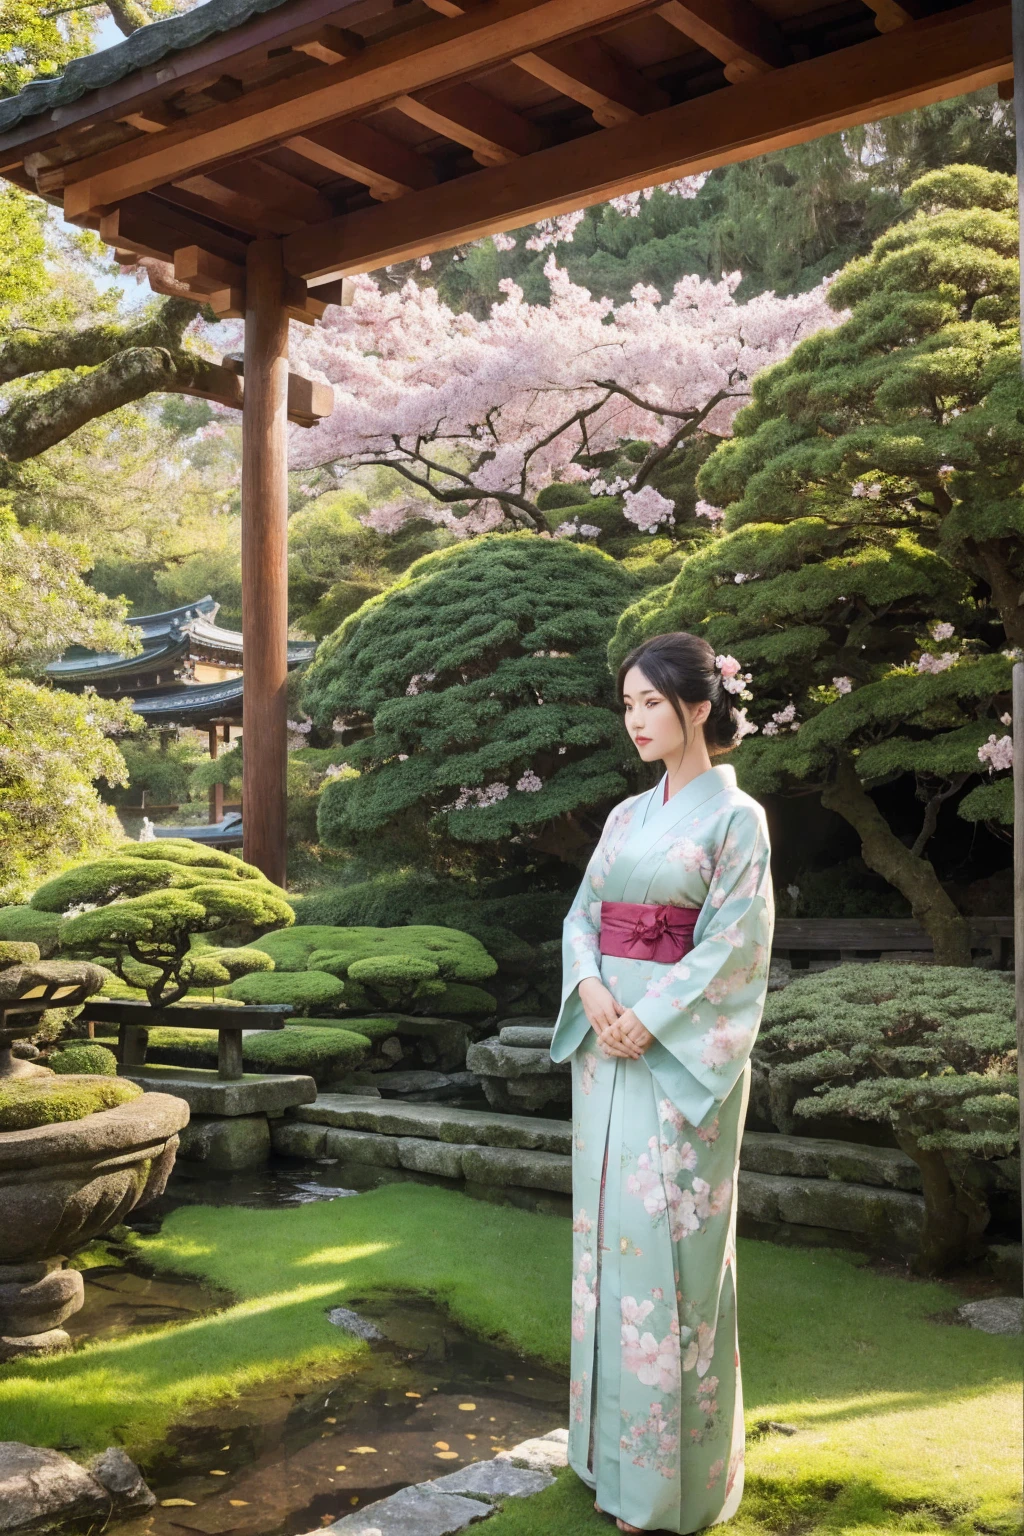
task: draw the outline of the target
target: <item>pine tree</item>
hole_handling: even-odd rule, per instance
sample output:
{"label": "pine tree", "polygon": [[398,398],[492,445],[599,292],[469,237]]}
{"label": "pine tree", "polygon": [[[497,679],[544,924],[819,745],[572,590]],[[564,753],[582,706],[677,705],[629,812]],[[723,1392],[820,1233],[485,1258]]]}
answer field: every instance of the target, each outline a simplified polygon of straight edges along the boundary
{"label": "pine tree", "polygon": [[306,676],[304,703],[319,726],[341,718],[348,729],[366,733],[346,751],[347,764],[359,773],[337,776],[321,792],[318,824],[322,843],[376,852],[378,862],[400,862],[411,853],[440,869],[473,867],[473,852],[507,864],[547,854],[572,863],[589,851],[607,809],[627,792],[628,746],[613,701],[604,652],[616,618],[638,588],[623,567],[599,551],[529,534],[488,536],[423,557],[387,592],[367,603],[324,643]]}
{"label": "pine tree", "polygon": [[[1003,647],[1024,643],[1021,481],[1024,477],[1024,391],[1019,374],[1016,190],[1012,178],[972,167],[953,167],[924,176],[907,191],[915,213],[844,270],[830,291],[830,303],[852,314],[837,330],[818,333],[754,382],[753,401],[698,476],[700,493],[727,510],[727,535],[689,560],[672,585],[649,595],[624,615],[611,651],[616,658],[643,636],[676,628],[698,630],[752,673],[759,736],[742,744],[743,782],[754,792],[819,789],[824,804],[847,819],[860,835],[865,862],[904,894],[944,963],[970,964],[969,931],[925,854],[942,805],[982,773],[1009,704],[1010,660]],[[914,845],[908,849],[881,815],[870,789],[911,775],[924,809]]]}

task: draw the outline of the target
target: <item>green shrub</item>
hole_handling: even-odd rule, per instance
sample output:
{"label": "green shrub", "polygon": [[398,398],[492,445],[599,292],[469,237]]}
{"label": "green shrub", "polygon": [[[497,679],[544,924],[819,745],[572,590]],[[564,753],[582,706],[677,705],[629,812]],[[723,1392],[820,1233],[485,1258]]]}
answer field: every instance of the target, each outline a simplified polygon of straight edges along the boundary
{"label": "green shrub", "polygon": [[276,973],[287,973],[305,971],[310,954],[315,950],[320,949],[336,936],[337,930],[332,927],[309,925],[301,927],[296,926],[278,930],[261,937],[257,946],[252,946],[271,957]]}
{"label": "green shrub", "polygon": [[117,1060],[113,1051],[97,1043],[82,1043],[67,1046],[49,1056],[47,1063],[52,1070],[59,1074],[87,1074],[113,1077],[117,1076]]}
{"label": "green shrub", "polygon": [[24,941],[10,941],[2,940],[0,944],[0,970],[15,965],[32,964],[40,960],[40,950],[37,944]]}
{"label": "green shrub", "polygon": [[212,934],[242,942],[294,922],[294,914],[281,892],[256,869],[233,856],[180,839],[168,839],[159,844],[130,844],[110,856],[83,864],[48,883],[33,895],[33,905],[48,911],[67,911],[71,904],[84,903],[93,908],[65,918],[59,929],[60,948],[74,955],[90,954],[102,960],[126,985],[141,987],[152,1004],[169,1005],[185,995],[196,973],[208,978],[201,985],[225,984],[237,971],[229,958],[233,950],[193,949],[195,937]]}
{"label": "green shrub", "polygon": [[234,980],[246,975],[274,971],[274,962],[268,954],[256,947],[218,948],[206,945],[199,947],[193,945],[183,964],[182,977],[187,980],[191,991],[209,990],[211,998],[216,999],[216,988],[227,986]]}
{"label": "green shrub", "polygon": [[61,919],[56,915],[40,912],[28,905],[0,907],[0,940],[35,943],[44,959],[52,953],[57,945]]}
{"label": "green shrub", "polygon": [[125,1080],[89,1075],[57,1080],[44,1076],[0,1080],[0,1131],[24,1130],[44,1125],[79,1120],[93,1113],[112,1108],[140,1097],[143,1089]]}
{"label": "green shrub", "polygon": [[228,996],[246,1004],[288,1004],[294,1006],[296,1010],[311,1014],[333,1012],[342,1004],[345,988],[343,982],[320,971],[260,973],[244,976],[233,982],[227,990]]}
{"label": "green shrub", "polygon": [[553,482],[540,490],[536,497],[536,505],[539,510],[544,511],[571,507],[587,506],[593,499],[588,486],[580,483]]}
{"label": "green shrub", "polygon": [[921,1264],[936,1271],[976,1252],[989,1215],[983,1180],[978,1177],[975,1160],[1010,1157],[1018,1148],[1018,1122],[1013,977],[971,968],[876,964],[849,964],[801,978],[768,998],[754,1059],[766,1067],[773,1119],[781,1131],[792,1131],[797,1119],[841,1116],[891,1125],[899,1144],[920,1166],[927,1209]]}

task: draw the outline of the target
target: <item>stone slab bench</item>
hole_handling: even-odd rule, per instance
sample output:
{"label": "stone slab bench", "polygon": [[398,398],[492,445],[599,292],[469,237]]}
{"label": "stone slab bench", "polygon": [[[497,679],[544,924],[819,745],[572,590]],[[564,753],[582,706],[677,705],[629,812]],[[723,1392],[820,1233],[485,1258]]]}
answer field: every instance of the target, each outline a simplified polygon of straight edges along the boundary
{"label": "stone slab bench", "polygon": [[186,1100],[193,1114],[233,1118],[255,1114],[281,1115],[284,1111],[315,1102],[317,1089],[313,1077],[296,1074],[244,1074],[237,1079],[224,1080],[201,1068],[153,1065],[121,1068],[119,1075],[149,1091],[169,1093]]}

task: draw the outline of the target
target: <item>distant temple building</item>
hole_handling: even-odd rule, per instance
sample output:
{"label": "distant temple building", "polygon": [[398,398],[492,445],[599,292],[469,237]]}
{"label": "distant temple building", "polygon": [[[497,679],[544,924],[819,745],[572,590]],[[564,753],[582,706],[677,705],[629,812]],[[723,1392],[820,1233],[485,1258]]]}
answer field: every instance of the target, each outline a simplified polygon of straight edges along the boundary
{"label": "distant temple building", "polygon": [[[128,619],[126,624],[140,634],[143,649],[135,656],[96,652],[74,645],[46,669],[48,678],[58,686],[75,692],[90,686],[100,696],[113,699],[131,697],[133,710],[150,726],[168,731],[181,726],[208,731],[210,754],[216,759],[221,744],[231,744],[232,730],[241,731],[243,700],[242,635],[215,624],[219,603],[210,595],[190,604],[167,611]],[[210,826],[200,829],[154,828],[155,836],[186,835],[232,847],[241,842],[241,816],[224,817],[222,785],[210,790]],[[291,642],[288,647],[290,667],[312,660],[315,644]]]}
{"label": "distant temple building", "polygon": [[[102,697],[117,698],[131,696],[134,710],[150,725],[161,727],[185,726],[213,731],[217,726],[242,726],[242,634],[219,627],[215,621],[220,604],[210,595],[191,604],[159,613],[129,618],[126,624],[140,633],[144,649],[136,656],[96,652],[75,645],[47,667],[47,677],[58,686],[74,691],[90,685]],[[289,643],[289,665],[296,666],[313,658],[314,643]]]}

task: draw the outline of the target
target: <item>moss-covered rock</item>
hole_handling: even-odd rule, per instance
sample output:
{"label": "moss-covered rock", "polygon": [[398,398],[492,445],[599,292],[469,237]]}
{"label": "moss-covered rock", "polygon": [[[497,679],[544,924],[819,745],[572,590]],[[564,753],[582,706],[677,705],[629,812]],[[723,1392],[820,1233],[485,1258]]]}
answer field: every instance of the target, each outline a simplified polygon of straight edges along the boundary
{"label": "moss-covered rock", "polygon": [[72,1044],[50,1055],[46,1063],[57,1074],[86,1074],[113,1077],[117,1076],[117,1060],[112,1050],[100,1044],[92,1042]]}
{"label": "moss-covered rock", "polygon": [[40,950],[37,944],[25,941],[18,941],[0,940],[0,969],[5,969],[9,966],[31,964],[40,959]]}
{"label": "moss-covered rock", "polygon": [[90,1075],[62,1077],[13,1078],[0,1081],[0,1131],[26,1130],[42,1125],[79,1120],[91,1114],[129,1102],[141,1096],[143,1089],[125,1080]]}
{"label": "moss-covered rock", "polygon": [[470,1018],[478,1018],[496,1012],[496,1002],[494,997],[482,988],[457,982],[447,984],[443,992],[434,1002],[434,1006],[439,1014]]}

